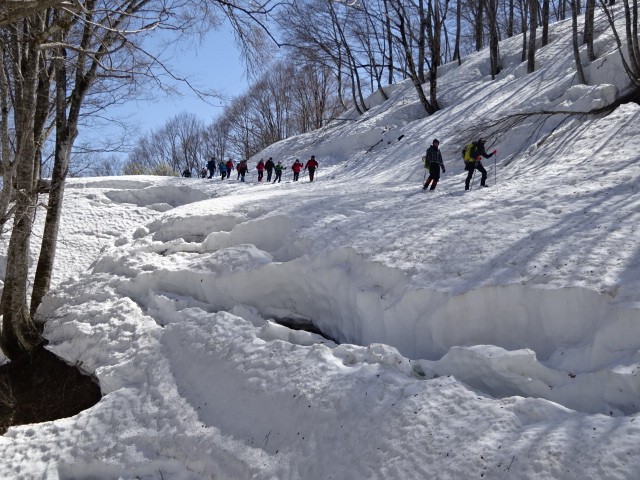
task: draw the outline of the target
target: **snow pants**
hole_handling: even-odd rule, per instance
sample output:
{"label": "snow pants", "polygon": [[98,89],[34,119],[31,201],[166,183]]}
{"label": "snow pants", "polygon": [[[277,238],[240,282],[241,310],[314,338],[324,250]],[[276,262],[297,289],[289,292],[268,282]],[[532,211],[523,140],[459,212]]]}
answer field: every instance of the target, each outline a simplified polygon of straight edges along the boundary
{"label": "snow pants", "polygon": [[485,184],[487,177],[487,172],[481,162],[477,161],[475,163],[470,163],[465,167],[468,172],[467,177],[465,181],[465,190],[469,190],[471,180],[475,169],[482,173],[481,182],[481,186],[485,186]]}

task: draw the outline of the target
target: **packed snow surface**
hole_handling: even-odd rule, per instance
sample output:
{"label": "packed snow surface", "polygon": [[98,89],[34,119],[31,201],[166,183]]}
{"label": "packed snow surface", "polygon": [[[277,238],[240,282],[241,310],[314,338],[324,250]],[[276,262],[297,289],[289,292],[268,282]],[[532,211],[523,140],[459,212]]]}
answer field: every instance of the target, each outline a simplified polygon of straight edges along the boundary
{"label": "packed snow surface", "polygon": [[[595,116],[580,113],[612,105],[629,87],[606,27],[596,42],[599,60],[585,66],[589,86],[577,85],[570,45],[570,23],[554,25],[549,46],[539,49],[537,71],[529,75],[519,60],[520,37],[501,42],[504,68],[492,81],[487,51],[472,55],[461,66],[445,65],[440,71],[440,111],[426,118],[409,81],[389,88],[386,102],[379,93],[371,97],[369,112],[279,143],[249,161],[272,156],[288,164],[315,154],[321,164],[315,181],[292,182],[287,173],[281,184],[258,183],[252,167],[245,183],[236,180],[141,177],[71,179],[67,188],[54,286],[38,313],[49,319],[45,333],[52,351],[97,376],[104,395],[99,404],[69,419],[11,428],[1,440],[1,478],[286,479],[631,479],[640,477],[640,380],[640,247],[637,230],[640,223],[640,106],[629,102]],[[488,138],[489,189],[480,188],[477,173],[472,190],[465,192],[461,147],[481,134]],[[419,157],[437,136],[447,169],[435,191],[421,191],[424,173]],[[533,114],[507,123],[496,123],[520,112]],[[292,329],[293,325],[313,326],[313,331]]]}

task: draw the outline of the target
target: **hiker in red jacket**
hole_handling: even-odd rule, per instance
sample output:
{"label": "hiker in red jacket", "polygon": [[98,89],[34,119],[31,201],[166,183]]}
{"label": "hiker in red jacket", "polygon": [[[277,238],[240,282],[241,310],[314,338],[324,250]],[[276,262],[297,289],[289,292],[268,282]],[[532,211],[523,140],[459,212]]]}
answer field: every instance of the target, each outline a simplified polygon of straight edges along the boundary
{"label": "hiker in red jacket", "polygon": [[309,171],[309,182],[313,182],[315,171],[318,167],[318,163],[315,159],[315,155],[312,155],[310,159],[307,162],[304,168],[304,169]]}
{"label": "hiker in red jacket", "polygon": [[234,164],[232,159],[230,159],[226,162],[227,172],[227,179],[229,179],[231,175],[231,172],[234,168]]}
{"label": "hiker in red jacket", "polygon": [[299,174],[303,167],[303,165],[297,158],[291,167],[291,168],[293,172],[293,181],[298,181],[299,178]]}
{"label": "hiker in red jacket", "polygon": [[265,164],[263,158],[262,160],[261,158],[256,167],[256,169],[258,173],[258,182],[262,181],[265,168]]}
{"label": "hiker in red jacket", "polygon": [[240,178],[242,182],[245,182],[245,176],[248,170],[247,161],[245,160],[241,160],[237,166],[237,171]]}

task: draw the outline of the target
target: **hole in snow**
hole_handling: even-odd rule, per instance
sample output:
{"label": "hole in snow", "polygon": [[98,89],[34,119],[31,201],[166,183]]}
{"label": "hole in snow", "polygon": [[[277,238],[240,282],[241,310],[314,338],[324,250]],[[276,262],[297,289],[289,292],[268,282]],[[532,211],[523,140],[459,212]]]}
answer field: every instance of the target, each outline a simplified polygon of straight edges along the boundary
{"label": "hole in snow", "polygon": [[[239,304],[252,308],[264,319],[275,318],[282,324],[295,327],[300,318],[307,319],[324,337],[355,345],[385,344],[395,347],[403,356],[417,363],[426,375],[451,375],[496,397],[516,395],[545,398],[580,411],[625,414],[640,411],[640,396],[637,386],[637,375],[640,371],[640,324],[637,310],[613,307],[610,297],[582,288],[549,289],[511,285],[482,288],[454,296],[435,291],[411,289],[404,273],[364,259],[351,249],[340,249],[313,256],[304,255],[287,261],[271,261],[277,256],[251,245],[240,245],[217,250],[213,247],[244,240],[251,235],[264,248],[275,249],[282,258],[288,258],[281,252],[290,248],[289,231],[281,228],[259,239],[257,233],[264,224],[259,221],[249,221],[232,229],[223,243],[209,235],[203,245],[213,248],[189,261],[210,265],[199,271],[192,265],[171,270],[167,265],[158,273],[152,271],[135,279],[143,284],[137,287],[141,291],[162,291],[188,299],[191,303],[230,312]],[[243,257],[237,268],[233,259]]]}
{"label": "hole in snow", "polygon": [[309,332],[320,336],[334,343],[339,344],[338,341],[327,334],[322,332],[315,324],[312,320],[305,319],[289,317],[282,317],[280,318],[272,318],[276,323],[292,330]]}
{"label": "hole in snow", "polygon": [[120,203],[127,203],[134,204],[140,207],[156,206],[165,204],[174,207],[185,205],[204,200],[210,197],[204,193],[187,187],[176,187],[172,188],[160,187],[151,187],[139,189],[119,190],[108,191],[104,193],[110,200]]}

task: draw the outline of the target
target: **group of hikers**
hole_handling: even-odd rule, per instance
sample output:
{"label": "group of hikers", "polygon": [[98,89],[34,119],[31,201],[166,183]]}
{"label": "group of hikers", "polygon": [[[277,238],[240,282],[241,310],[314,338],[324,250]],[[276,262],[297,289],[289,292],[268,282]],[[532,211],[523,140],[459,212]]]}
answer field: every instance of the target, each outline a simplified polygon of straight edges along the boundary
{"label": "group of hikers", "polygon": [[[235,169],[237,173],[237,179],[243,182],[245,181],[245,176],[249,169],[247,164],[247,160],[242,160],[236,164],[230,158],[226,162],[222,160],[216,162],[215,157],[211,157],[207,164],[206,169],[204,166],[199,173],[199,177],[211,179],[215,176],[217,170],[222,180],[231,178],[231,172]],[[283,172],[287,167],[283,165],[281,161],[274,162],[272,156],[265,162],[263,158],[256,164],[257,178],[258,182],[262,182],[264,177],[265,171],[267,175],[266,182],[279,183],[281,182]],[[308,171],[310,183],[314,181],[315,173],[319,165],[313,154],[305,165],[297,159],[290,167],[293,173],[293,181],[298,181],[301,171]],[[189,169],[185,169],[182,174],[183,177],[191,177],[191,173]]]}
{"label": "group of hikers", "polygon": [[[487,154],[485,148],[486,138],[481,138],[465,146],[462,153],[467,173],[465,181],[465,190],[469,190],[471,181],[477,169],[481,174],[481,187],[487,187],[487,171],[482,164],[482,157],[487,159],[497,154],[497,150]],[[237,173],[237,179],[244,182],[245,176],[249,169],[246,159],[235,164],[232,159],[216,162],[215,157],[211,157],[205,169],[204,166],[198,175],[202,178],[214,178],[217,169],[222,180],[231,178],[231,172],[235,169]],[[434,139],[423,158],[424,165],[429,174],[423,185],[423,190],[434,190],[440,178],[440,172],[445,173],[445,167],[439,147],[439,139]],[[267,175],[266,182],[281,183],[282,173],[287,167],[283,165],[281,161],[274,162],[272,156],[266,162],[261,158],[255,167],[258,174],[257,181],[262,183],[265,171]],[[293,182],[298,181],[300,173],[303,169],[309,173],[309,181],[313,183],[316,170],[319,165],[313,154],[305,165],[297,159],[290,167],[293,174]],[[191,176],[190,169],[185,169],[182,175],[187,178]]]}
{"label": "group of hikers", "polygon": [[[482,157],[489,158],[497,154],[497,149],[489,154],[486,152],[485,147],[486,140],[481,138],[469,144],[463,150],[463,158],[465,165],[465,169],[468,173],[465,182],[465,190],[469,190],[471,181],[475,171],[478,170],[481,174],[481,186],[486,187],[487,172],[482,163]],[[428,169],[429,175],[423,186],[423,190],[434,190],[440,178],[440,171],[445,174],[445,168],[442,155],[439,149],[439,141],[434,139],[431,146],[427,149],[426,154],[423,158],[425,168]]]}

